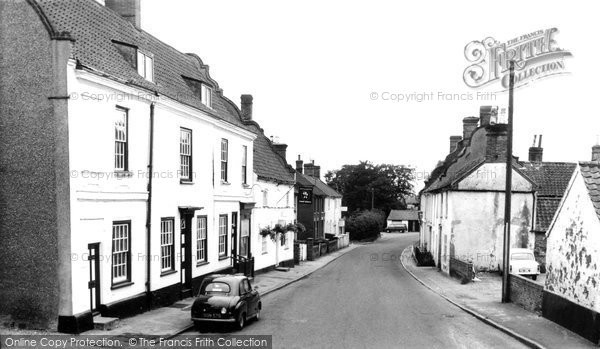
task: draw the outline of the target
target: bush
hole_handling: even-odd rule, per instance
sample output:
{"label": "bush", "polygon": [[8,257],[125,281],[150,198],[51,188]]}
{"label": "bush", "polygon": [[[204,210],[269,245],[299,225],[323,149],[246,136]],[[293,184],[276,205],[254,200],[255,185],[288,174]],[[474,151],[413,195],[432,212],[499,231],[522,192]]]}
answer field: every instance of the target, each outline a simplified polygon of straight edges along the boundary
{"label": "bush", "polygon": [[378,237],[380,232],[382,231],[385,225],[385,216],[383,212],[378,210],[373,210],[369,211],[363,211],[356,213],[346,221],[346,229],[349,233],[351,240],[355,240],[374,239]]}

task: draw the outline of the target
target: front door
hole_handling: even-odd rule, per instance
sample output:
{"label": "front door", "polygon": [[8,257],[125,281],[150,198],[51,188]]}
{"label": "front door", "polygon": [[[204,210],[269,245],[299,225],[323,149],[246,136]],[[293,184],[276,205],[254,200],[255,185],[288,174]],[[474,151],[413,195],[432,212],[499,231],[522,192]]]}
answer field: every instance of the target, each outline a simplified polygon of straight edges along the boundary
{"label": "front door", "polygon": [[100,243],[92,243],[88,245],[89,277],[88,285],[90,297],[90,309],[94,315],[98,314],[101,302],[100,293],[100,266],[99,259],[100,251],[99,249]]}
{"label": "front door", "polygon": [[250,213],[244,211],[241,216],[241,221],[240,244],[240,255],[245,256],[243,257],[249,258],[250,252]]}
{"label": "front door", "polygon": [[192,214],[184,214],[181,219],[181,248],[180,252],[181,268],[181,298],[187,298],[192,296],[192,268],[191,263],[192,257],[191,253],[192,241],[191,234],[192,218]]}
{"label": "front door", "polygon": [[231,254],[233,261],[236,261],[238,249],[237,243],[237,239],[238,213],[236,212],[232,212],[231,217]]}

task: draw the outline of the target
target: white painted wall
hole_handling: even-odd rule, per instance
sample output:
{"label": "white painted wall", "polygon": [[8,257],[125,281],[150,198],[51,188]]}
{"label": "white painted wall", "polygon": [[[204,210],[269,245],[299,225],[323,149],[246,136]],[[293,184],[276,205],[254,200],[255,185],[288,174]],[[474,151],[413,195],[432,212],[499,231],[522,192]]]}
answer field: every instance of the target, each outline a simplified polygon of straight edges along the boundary
{"label": "white painted wall", "polygon": [[325,213],[324,222],[324,230],[326,234],[339,235],[339,223],[341,219],[341,198],[330,197],[326,197],[324,201],[325,208],[324,206]]}
{"label": "white painted wall", "polygon": [[[281,240],[274,241],[269,237],[264,238],[259,233],[261,229],[268,226],[272,228],[278,223],[284,225],[294,222],[296,218],[294,210],[294,189],[293,185],[279,184],[269,181],[259,180],[255,174],[255,185],[253,189],[254,198],[256,205],[252,212],[253,220],[252,224],[251,245],[252,253],[255,258],[255,271],[276,265],[280,262],[293,259],[293,249],[294,233],[290,232],[286,233],[285,245]],[[263,239],[266,241],[266,249],[263,251]],[[264,200],[266,192],[266,201]]]}
{"label": "white painted wall", "polygon": [[583,179],[578,169],[577,169],[556,217],[547,234],[547,252],[546,256],[547,274],[545,289],[582,306],[600,313],[600,222],[590,199]]}
{"label": "white painted wall", "polygon": [[[458,184],[458,191],[451,191],[440,193],[425,193],[421,198],[421,206],[423,213],[423,223],[421,227],[420,242],[422,246],[426,245],[437,263],[441,256],[442,270],[449,272],[449,255],[465,260],[472,260],[477,270],[496,270],[502,263],[502,257],[504,222],[504,164],[485,164]],[[511,218],[511,247],[521,247],[520,243],[525,243],[525,247],[533,249],[534,243],[534,234],[529,231],[532,229],[534,200],[532,184],[513,169],[513,190],[522,192],[512,194]]]}
{"label": "white painted wall", "polygon": [[[151,245],[151,255],[146,257],[146,215],[149,149],[150,109],[151,101],[146,93],[82,71],[76,71],[72,61],[68,68],[69,108],[70,165],[71,176],[71,252],[72,259],[73,315],[89,310],[89,266],[86,258],[88,243],[101,242],[101,278],[102,304],[109,304],[145,292],[146,272],[146,258],[152,259],[151,289],[155,290],[181,282],[180,263],[180,220],[178,206],[203,207],[195,214],[208,216],[208,264],[196,266],[196,217],[192,222],[192,256],[193,276],[197,277],[229,266],[232,261],[218,259],[218,214],[227,213],[231,225],[231,212],[239,212],[239,201],[252,202],[251,190],[241,184],[241,145],[248,146],[248,185],[252,187],[252,159],[254,134],[166,98],[155,98],[155,124]],[[112,221],[131,220],[131,285],[111,290]],[[128,109],[129,177],[116,177],[114,170],[114,118],[117,105]],[[175,217],[175,273],[165,276],[160,275],[160,223],[162,217]],[[179,177],[179,127],[191,128],[193,140],[193,184],[181,184]],[[229,184],[220,183],[220,138],[229,138]],[[229,243],[231,229],[227,229]],[[213,188],[213,168],[215,181]]]}

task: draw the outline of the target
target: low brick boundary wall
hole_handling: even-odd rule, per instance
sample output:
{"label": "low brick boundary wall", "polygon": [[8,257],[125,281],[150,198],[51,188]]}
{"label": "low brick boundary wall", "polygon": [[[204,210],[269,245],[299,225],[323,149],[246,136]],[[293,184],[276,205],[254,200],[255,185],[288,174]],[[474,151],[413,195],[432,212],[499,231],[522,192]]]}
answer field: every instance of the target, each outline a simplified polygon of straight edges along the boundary
{"label": "low brick boundary wall", "polygon": [[474,279],[474,274],[473,263],[468,262],[457,259],[451,256],[449,261],[450,267],[450,275],[454,277],[460,277],[464,282],[468,282]]}
{"label": "low brick boundary wall", "polygon": [[524,277],[513,274],[509,274],[510,286],[510,301],[519,305],[525,309],[532,312],[541,313],[542,309],[543,294],[544,286]]}

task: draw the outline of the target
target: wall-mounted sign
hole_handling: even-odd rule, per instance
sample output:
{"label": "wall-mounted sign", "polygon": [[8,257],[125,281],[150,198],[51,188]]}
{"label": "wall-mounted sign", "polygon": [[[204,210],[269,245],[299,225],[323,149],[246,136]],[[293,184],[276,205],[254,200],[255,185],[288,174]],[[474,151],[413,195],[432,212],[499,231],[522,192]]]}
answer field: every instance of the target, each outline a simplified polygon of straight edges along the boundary
{"label": "wall-mounted sign", "polygon": [[298,202],[301,204],[312,204],[312,188],[310,187],[301,187],[299,188],[298,197]]}

